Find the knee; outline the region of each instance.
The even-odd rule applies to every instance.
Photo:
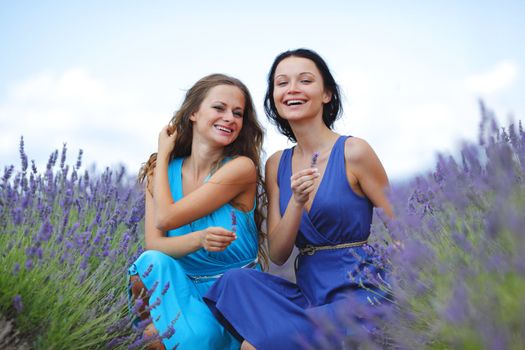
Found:
[[[161,266],[170,263],[173,259],[172,257],[166,254],[159,251],[153,250],[148,250],[144,252],[143,252],[139,258],[139,260],[143,260],[149,264],[153,264],[155,266],[159,265]]]
[[[216,282],[222,286],[228,286],[228,288],[234,288],[234,285],[242,289],[246,281],[254,279],[258,279],[256,275],[257,271],[251,269],[235,268],[237,269],[232,269],[225,272],[221,278]]]

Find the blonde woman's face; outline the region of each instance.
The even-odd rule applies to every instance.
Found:
[[[245,98],[243,93],[238,87],[230,85],[219,85],[210,89],[207,95],[201,104],[198,111],[194,113],[190,116],[190,120],[194,123],[194,132],[211,142],[215,143],[222,146],[226,146],[234,142],[238,137],[243,125],[243,119],[245,107]]]

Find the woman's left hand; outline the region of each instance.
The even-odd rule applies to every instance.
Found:
[[[163,128],[159,134],[158,141],[158,155],[169,155],[173,151],[175,144],[176,135],[177,135],[175,128],[168,125]]]

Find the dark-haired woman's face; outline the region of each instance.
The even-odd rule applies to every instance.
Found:
[[[277,66],[275,71],[273,83],[274,85],[273,98],[278,114],[289,121],[312,117],[322,117],[323,109],[323,105],[331,100],[331,94],[325,90],[322,76],[313,61],[305,58],[291,56],[281,61]]]

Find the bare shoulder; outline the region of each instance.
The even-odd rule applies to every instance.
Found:
[[[272,169],[278,166],[279,163],[283,152],[282,150],[281,150],[274,153],[267,159],[266,164],[266,169],[272,168]]]
[[[265,178],[267,182],[272,181],[276,181],[278,169],[280,161],[283,152],[284,151],[280,150],[271,155],[267,160],[265,166]]]
[[[355,137],[348,137],[345,142],[345,157],[348,162],[353,163],[361,163],[366,160],[370,159],[370,156],[376,157],[375,153],[371,146],[370,146],[368,142],[361,138]]]
[[[233,159],[225,164],[224,166],[243,167],[247,167],[251,169],[255,169],[255,164],[252,159],[246,156],[238,156]]]
[[[254,179],[257,175],[257,170],[255,167],[255,163],[249,158],[245,156],[239,156],[231,160],[219,168],[215,174],[210,179],[214,181],[219,181],[245,179]]]

